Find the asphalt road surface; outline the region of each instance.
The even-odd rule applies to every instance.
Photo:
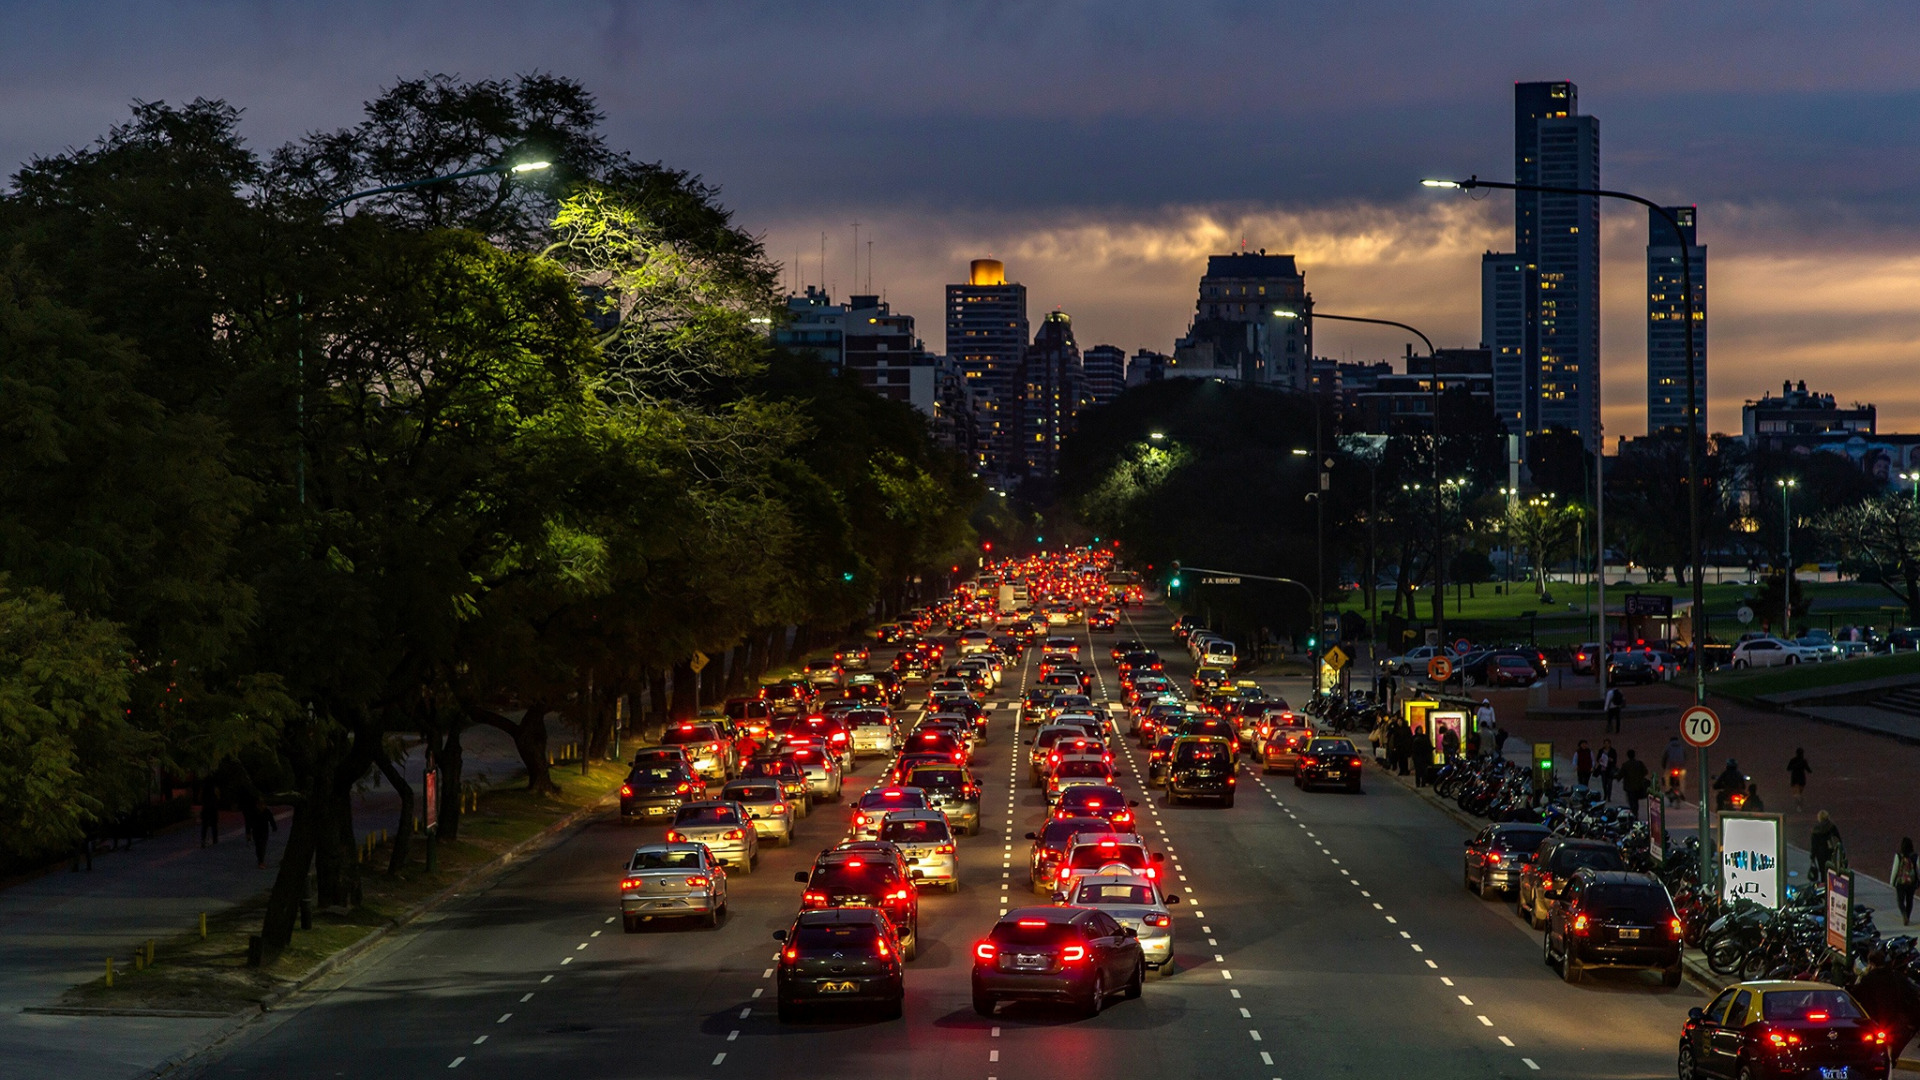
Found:
[[[1024,838],[1046,815],[1039,789],[1026,786],[1014,705],[1038,658],[1033,651],[995,693],[990,737],[973,766],[984,787],[981,835],[960,840],[962,888],[921,898],[921,954],[908,968],[905,1018],[779,1025],[773,1013],[773,931],[787,927],[803,889],[792,877],[842,836],[853,797],[883,769],[868,758],[848,777],[845,802],[818,804],[788,849],[766,847],[753,874],[731,876],[730,916],[718,931],[664,926],[626,935],[618,922],[617,878],[634,845],[657,839],[664,828],[600,821],[476,895],[422,921],[332,990],[303,996],[251,1032],[201,1075],[223,1078],[421,1077],[450,1075],[545,1080],[612,1078],[951,1078],[955,1080],[1130,1080],[1141,1077],[1637,1078],[1673,1076],[1679,1026],[1688,1008],[1706,1001],[1691,985],[1665,991],[1654,975],[1603,974],[1569,987],[1542,963],[1540,939],[1502,903],[1484,902],[1461,888],[1462,826],[1371,768],[1363,794],[1296,791],[1289,778],[1242,767],[1236,807],[1166,807],[1140,787],[1143,752],[1122,740],[1122,785],[1137,797],[1150,847],[1165,852],[1167,890],[1183,897],[1174,909],[1176,970],[1091,1020],[1044,1007],[1007,1005],[991,1020],[974,1015],[969,998],[970,949],[1005,908],[1044,902],[1027,884]],[[1156,649],[1183,683],[1192,670],[1162,608],[1133,609],[1117,635],[1094,635],[1095,696],[1119,693],[1108,650],[1115,636],[1137,637]]]

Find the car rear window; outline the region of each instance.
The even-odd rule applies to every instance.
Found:
[[[855,892],[865,892],[882,890],[895,882],[898,873],[892,863],[862,860],[835,863],[819,868],[813,876],[812,887],[830,888]]]
[[[775,785],[732,785],[725,789],[725,797],[741,801],[778,801],[781,797],[780,789]]]
[[[636,768],[630,771],[628,782],[661,781],[671,782],[681,777],[684,773],[679,767],[670,765]]]
[[[843,951],[849,948],[870,948],[879,936],[879,929],[869,922],[859,924],[809,925],[802,924],[798,929],[794,945],[802,950]]]
[[[675,816],[675,825],[705,825],[738,824],[740,820],[737,813],[732,807],[695,806],[681,808]]]
[[[1079,905],[1116,904],[1151,905],[1154,901],[1151,889],[1145,886],[1132,884],[1083,883],[1077,888],[1072,902]]]
[[[1060,848],[1070,841],[1074,835],[1081,833],[1114,831],[1110,823],[1097,818],[1082,820],[1063,820],[1050,822],[1040,835],[1042,845],[1056,848]]]
[[[1346,740],[1315,740],[1310,743],[1309,752],[1317,754],[1339,754],[1350,755],[1356,752],[1352,743]]]
[[[904,820],[888,820],[883,826],[880,839],[900,843],[919,843],[942,842],[952,838],[946,822],[917,818]]]
[[[689,850],[655,851],[639,852],[635,854],[631,867],[634,871],[649,870],[697,869],[701,866],[698,853]]]
[[[913,771],[912,780],[917,787],[946,787],[961,786],[964,782],[964,776],[958,769],[922,769]]]
[[[663,741],[670,744],[688,744],[716,740],[720,737],[712,725],[701,724],[697,725],[671,727],[665,734]]]
[[[1857,1019],[1863,1017],[1860,1008],[1847,992],[1836,990],[1810,990],[1774,990],[1764,994],[1762,1005],[1763,1018],[1768,1021],[1785,1021],[1806,1019],[1810,1013],[1826,1013],[1830,1019]]]
[[[861,796],[857,804],[860,809],[925,809],[925,800],[922,793],[915,791],[911,792],[900,789],[885,789],[886,790],[871,790]],[[891,796],[886,793],[889,790],[897,793]]]
[[[1075,869],[1094,869],[1115,863],[1122,863],[1135,868],[1145,867],[1148,861],[1145,851],[1139,845],[1117,844],[1111,847],[1099,844],[1094,844],[1076,848],[1070,858],[1070,866]]]
[[[997,923],[989,936],[996,943],[1007,947],[1056,946],[1080,941],[1083,936],[1070,924],[1057,924],[1041,920],[1009,920]]]
[[[1517,852],[1530,853],[1536,851],[1549,834],[1545,832],[1523,831],[1507,831],[1496,834],[1491,843],[1492,850],[1503,852]]]
[[[1108,768],[1104,762],[1099,760],[1065,760],[1059,766],[1055,775],[1063,777],[1105,777],[1109,775]]]
[[[1183,764],[1218,764],[1226,762],[1228,758],[1228,750],[1224,747],[1208,742],[1195,742],[1181,745],[1176,752],[1176,760]]]
[[[1652,925],[1672,917],[1672,909],[1664,890],[1650,885],[1634,884],[1630,885],[1598,885],[1590,888],[1582,901],[1583,907],[1593,910],[1609,921],[1621,921]]]
[[[848,713],[846,720],[856,727],[885,726],[890,723],[890,718],[886,712],[875,710],[859,710]]]
[[[1600,870],[1617,870],[1625,867],[1617,849],[1609,847],[1604,848],[1567,846],[1556,851],[1552,858],[1552,869],[1557,873],[1570,873],[1576,869],[1585,868]]]

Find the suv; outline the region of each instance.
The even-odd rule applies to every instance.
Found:
[[[850,821],[848,838],[852,840],[871,840],[880,838],[881,825],[892,812],[929,809],[925,791],[915,787],[874,785],[857,799]]]
[[[834,1004],[878,1004],[887,1019],[898,1019],[902,1014],[904,995],[901,947],[892,926],[882,913],[870,908],[847,908],[836,910],[803,911],[789,928],[772,934],[781,945],[776,977],[777,1015],[782,1024],[795,1021],[801,1008]]]
[[[684,722],[668,726],[662,737],[663,744],[686,746],[689,761],[694,771],[700,776],[723,783],[734,775],[739,765],[732,736],[722,731],[720,725],[710,722]]]
[[[657,762],[634,766],[620,789],[621,819],[623,823],[639,818],[670,817],[687,801],[706,797],[705,783],[697,778],[685,764],[680,762],[664,763]]]
[[[1616,967],[1661,970],[1665,987],[1678,987],[1682,977],[1681,954],[1685,930],[1665,886],[1651,874],[1583,869],[1575,872],[1569,885],[1549,910],[1543,948],[1547,963],[1557,963],[1567,983],[1577,983],[1585,969],[1592,967]]]
[[[1145,959],[1137,934],[1101,910],[1077,907],[1018,908],[1001,917],[987,938],[974,945],[971,981],[973,1007],[977,1014],[990,1017],[1001,1000],[1066,1001],[1076,1003],[1085,1015],[1097,1015],[1114,992],[1137,999],[1144,983]]]
[[[863,850],[832,850],[820,854],[811,872],[796,872],[795,880],[806,885],[802,900],[803,908],[811,910],[855,907],[876,908],[885,914],[899,940],[903,959],[912,960],[917,954],[918,896],[909,877],[900,870],[899,857]]]
[[[1558,835],[1548,838],[1526,862],[1515,890],[1517,913],[1537,930],[1545,927],[1551,905],[1565,890],[1575,871],[1583,869],[1604,870],[1625,870],[1624,862],[1617,846],[1609,841],[1575,838]]]
[[[1228,739],[1209,736],[1181,736],[1176,738],[1168,752],[1165,784],[1170,804],[1196,798],[1216,798],[1226,808],[1234,805],[1236,783],[1234,754]]]
[[[961,835],[978,834],[980,827],[981,788],[973,777],[962,767],[955,765],[937,765],[915,767],[907,778],[909,784],[924,791],[930,807],[945,814],[955,832]]]
[[[1123,866],[1132,872],[1157,881],[1159,871],[1158,864],[1164,862],[1164,855],[1158,852],[1148,853],[1143,839],[1136,834],[1100,832],[1076,835],[1069,846],[1065,859],[1055,875],[1055,894],[1066,889],[1072,878],[1098,872],[1110,866]]]

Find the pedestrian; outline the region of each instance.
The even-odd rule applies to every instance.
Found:
[[[213,780],[207,779],[202,786],[200,817],[201,828],[200,845],[204,848],[217,845],[219,820],[219,792]]]
[[[244,810],[244,820],[248,834],[253,843],[258,866],[261,870],[267,867],[267,850],[270,832],[277,831],[277,822],[271,810],[264,801],[256,796]]]
[[[1903,837],[1894,859],[1889,879],[1890,884],[1894,887],[1903,925],[1908,925],[1911,919],[1916,891],[1920,886],[1920,862],[1916,861],[1915,845],[1911,837]]]
[[[1849,988],[1853,997],[1875,1023],[1888,1030],[1887,1047],[1890,1061],[1897,1061],[1920,1023],[1920,993],[1898,968],[1892,965],[1885,945],[1875,945],[1867,955],[1867,971]]]
[[[1764,805],[1757,791],[1757,783],[1749,782],[1745,794],[1745,801],[1741,810],[1750,813],[1764,813]]]
[[[1465,744],[1465,755],[1470,759],[1476,759],[1480,757],[1482,752],[1482,740],[1480,732],[1476,730],[1468,735]]]
[[[1798,747],[1786,766],[1790,779],[1790,787],[1794,800],[1794,808],[1797,812],[1803,809],[1803,796],[1808,774],[1812,771],[1811,766],[1805,756],[1804,749]]]
[[[1638,819],[1640,812],[1640,803],[1649,793],[1651,786],[1651,778],[1646,764],[1637,758],[1635,750],[1629,747],[1626,751],[1626,758],[1620,769],[1620,778],[1623,792],[1633,816]]]
[[[1593,772],[1594,764],[1594,757],[1587,741],[1583,739],[1577,742],[1574,761],[1576,777],[1578,786],[1587,787]]]
[[[1459,757],[1460,750],[1460,741],[1458,733],[1451,727],[1441,729],[1441,755],[1444,760],[1451,761]]]
[[[1844,854],[1839,830],[1832,821],[1829,812],[1824,809],[1818,812],[1816,824],[1812,831],[1809,848],[1809,881],[1823,885],[1827,869],[1845,869]]]
[[[1620,733],[1622,715],[1625,704],[1624,696],[1616,685],[1610,688],[1605,699],[1605,733]]]
[[[1495,756],[1504,758],[1504,747],[1510,736],[1506,730],[1496,724],[1494,728],[1493,743]]]
[[[1396,769],[1400,776],[1409,776],[1414,744],[1411,731],[1406,721],[1396,721],[1393,737],[1393,749]]]
[[[1411,748],[1413,760],[1413,769],[1416,787],[1424,786],[1433,761],[1433,743],[1424,725],[1413,730]]]
[[[1484,697],[1476,712],[1476,730],[1487,731],[1497,726],[1496,713],[1489,698]]]
[[[1603,801],[1610,803],[1614,784],[1619,769],[1617,753],[1610,739],[1603,739],[1602,745],[1596,753],[1594,758],[1595,772],[1602,785]]]
[[[1666,796],[1671,803],[1678,803],[1684,801],[1683,788],[1686,771],[1687,749],[1678,735],[1671,737],[1662,761],[1668,784]]]
[[[1391,735],[1391,724],[1383,714],[1369,733],[1369,741],[1372,746],[1374,758],[1377,764],[1385,763],[1389,758],[1389,742]]]

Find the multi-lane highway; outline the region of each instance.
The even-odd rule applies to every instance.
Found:
[[[1167,890],[1183,897],[1175,912],[1177,971],[1092,1019],[1038,1007],[1008,1006],[988,1020],[970,1008],[970,948],[1005,908],[1043,902],[1026,883],[1026,834],[1046,816],[1040,790],[1025,785],[1015,703],[1032,669],[1031,652],[995,693],[990,734],[973,767],[984,786],[981,835],[961,840],[961,889],[921,897],[921,953],[908,967],[904,1019],[780,1025],[773,1014],[773,932],[789,925],[802,891],[793,876],[843,835],[849,803],[884,767],[870,758],[848,777],[847,804],[823,804],[800,823],[791,848],[765,848],[755,873],[731,877],[731,917],[718,929],[666,928],[623,934],[615,890],[626,855],[662,829],[597,822],[485,890],[420,923],[334,988],[299,999],[240,1039],[205,1075],[273,1078],[460,1075],[571,1080],[594,1078],[936,1077],[956,1080],[1175,1077],[1648,1077],[1672,1075],[1680,1020],[1705,998],[1690,986],[1665,991],[1654,976],[1603,975],[1569,987],[1541,962],[1540,938],[1501,905],[1462,890],[1460,844],[1467,830],[1395,781],[1370,769],[1364,794],[1298,793],[1289,780],[1243,768],[1236,807],[1167,807],[1142,786],[1143,752],[1120,742],[1121,785],[1138,798],[1149,845],[1165,853]],[[1192,670],[1161,608],[1135,609],[1118,633],[1146,641],[1183,680]],[[1106,634],[1089,638],[1096,697],[1119,694]],[[1297,699],[1301,686],[1269,687]]]

